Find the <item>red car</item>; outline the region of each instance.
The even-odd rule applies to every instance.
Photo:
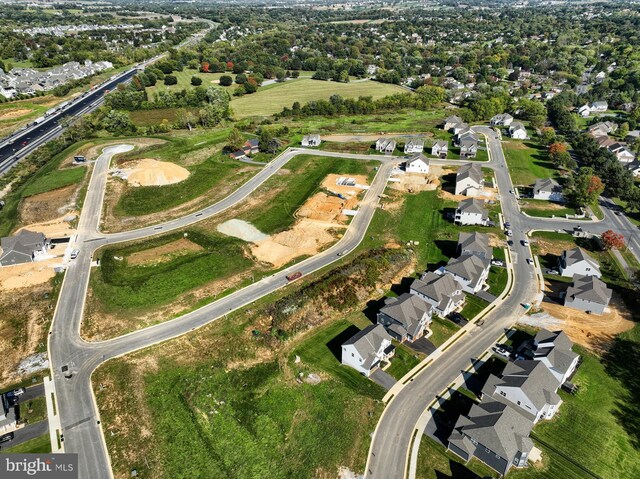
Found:
[[[286,276],[286,279],[289,281],[293,281],[300,278],[302,276],[302,272],[298,271]]]

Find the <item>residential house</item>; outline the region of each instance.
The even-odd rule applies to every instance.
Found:
[[[608,103],[605,101],[596,101],[591,104],[589,108],[591,112],[599,113],[603,113],[607,111],[608,109]]]
[[[462,159],[475,158],[477,154],[478,148],[478,141],[474,139],[463,139],[459,141],[460,151],[460,158]]]
[[[486,399],[479,404],[474,404],[468,414],[459,418],[448,441],[448,449],[467,462],[474,457],[487,465],[503,476],[507,474],[511,467],[525,467],[529,456],[535,445],[529,437],[533,423],[513,408],[495,400]]]
[[[304,135],[301,143],[303,147],[316,147],[320,145],[321,143],[321,138],[319,134],[312,134],[310,135]]]
[[[533,198],[537,200],[545,200],[559,202],[563,202],[564,200],[562,188],[557,181],[551,178],[541,179],[536,180],[533,190]]]
[[[590,126],[588,129],[589,134],[595,138],[602,136],[606,136],[610,133],[612,133],[616,131],[618,127],[616,123],[609,121],[604,122],[599,122],[595,124]]]
[[[471,131],[469,125],[465,123],[459,123],[453,126],[453,134],[457,136],[464,132],[469,131]]]
[[[376,142],[376,150],[386,154],[390,154],[394,152],[396,148],[396,141],[392,139],[383,138],[379,138]]]
[[[457,116],[453,115],[451,116],[450,116],[445,119],[443,129],[446,131],[448,131],[455,127],[456,125],[464,123],[462,119]]]
[[[490,266],[490,260],[471,254],[466,254],[456,258],[451,258],[446,266],[440,268],[436,273],[442,275],[447,273],[452,275],[455,280],[459,282],[465,292],[474,294],[483,289],[489,274]]]
[[[567,277],[573,277],[574,275],[595,276],[599,278],[602,276],[599,265],[594,258],[589,255],[585,250],[579,247],[577,247],[571,250],[564,250],[559,259],[559,270],[561,275]]]
[[[502,113],[504,114],[498,114],[491,118],[490,122],[491,126],[503,126],[508,127],[512,123],[514,119],[511,115],[507,113]]]
[[[445,141],[437,141],[432,147],[431,152],[432,156],[438,157],[443,159],[447,157],[448,151],[448,143]]]
[[[383,326],[378,324],[374,324],[367,327],[359,332],[342,344],[342,351],[341,360],[342,364],[349,366],[368,377],[374,371],[384,362],[387,362],[394,355],[395,349],[392,343],[392,339]]]
[[[17,418],[16,415],[16,408],[13,406],[11,406],[5,394],[0,394],[0,435],[10,432],[16,429]]]
[[[0,258],[0,266],[6,266],[31,262],[37,260],[46,255],[49,246],[49,242],[43,233],[37,233],[26,230],[22,230],[14,236],[5,237],[0,240],[1,251]]]
[[[528,137],[526,130],[523,124],[519,122],[513,122],[509,127],[509,134],[511,138],[518,139],[527,139]]]
[[[634,161],[636,157],[634,153],[629,150],[626,146],[621,146],[623,147],[618,148],[613,152],[619,162],[626,164],[630,164]]]
[[[532,360],[520,360],[513,362],[508,362],[500,376],[490,375],[482,390],[482,396],[487,395],[500,402],[507,402],[521,410],[527,418],[535,424],[542,419],[551,419],[558,410],[562,402],[561,398],[557,395],[557,391],[561,384],[557,378],[543,362]]]
[[[405,162],[405,171],[408,173],[416,173],[427,174],[429,171],[429,160],[422,155],[417,155]]]
[[[377,316],[377,323],[383,325],[389,334],[395,339],[401,342],[407,340],[412,342],[423,336],[427,327],[431,323],[432,311],[432,307],[420,297],[407,293],[405,293],[396,298],[390,298],[385,301],[385,305],[379,312]]]
[[[571,308],[595,314],[602,314],[608,306],[612,296],[612,290],[607,287],[606,283],[594,276],[588,276],[577,274],[573,276],[572,286],[568,288],[564,300],[564,305]]]
[[[410,286],[410,293],[418,296],[432,306],[436,314],[444,318],[464,305],[465,297],[460,284],[453,276],[448,274],[440,275],[433,272],[425,272],[420,279],[414,280]]]
[[[632,130],[630,131],[629,131],[625,139],[626,142],[631,144],[638,140],[639,137],[640,139],[640,130]]]
[[[475,232],[459,232],[457,251],[459,256],[471,254],[490,261],[493,257],[493,248],[489,243],[489,236],[483,233]]]
[[[404,154],[415,154],[422,153],[424,149],[424,141],[419,139],[410,139],[405,143],[404,148]]]
[[[577,112],[581,117],[585,118],[590,116],[591,112],[589,105],[585,104],[579,108]]]
[[[456,177],[456,181],[455,194],[474,197],[483,193],[484,179],[481,165],[477,163],[466,163],[457,170]]]
[[[248,159],[246,155],[245,151],[241,150],[237,150],[229,154],[229,157],[232,159],[241,160]]]
[[[463,225],[478,225],[487,226],[489,221],[488,210],[484,206],[484,201],[473,198],[468,199],[460,202],[455,212],[454,221],[456,224]]]
[[[259,141],[257,138],[253,138],[246,141],[243,146],[242,149],[246,155],[254,154],[259,152]]]
[[[573,343],[569,339],[564,331],[558,331],[552,332],[545,329],[541,329],[532,340],[525,344],[518,356],[524,359],[531,359],[543,362],[562,385],[568,380],[578,367],[580,360],[580,356],[572,350]]]

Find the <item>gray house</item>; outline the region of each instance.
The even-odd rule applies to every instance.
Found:
[[[387,299],[384,306],[377,315],[377,322],[385,327],[388,333],[395,339],[401,342],[407,340],[412,342],[423,336],[426,328],[431,323],[432,311],[432,307],[420,297],[407,293],[403,293],[400,297]]]
[[[347,365],[355,369],[367,377],[383,362],[388,361],[394,354],[395,348],[392,344],[391,338],[383,326],[376,324],[367,327],[359,332],[342,344],[342,353],[341,360],[342,364]]]
[[[487,226],[489,219],[489,212],[484,206],[484,201],[474,198],[470,198],[460,202],[455,212],[454,221],[456,224],[465,225],[480,225]]]
[[[483,395],[486,394],[492,398],[501,402],[507,401],[510,405],[521,410],[524,415],[534,423],[542,419],[551,419],[558,410],[562,402],[557,393],[560,383],[543,362],[531,360],[508,362],[500,377],[491,374],[482,390]]]
[[[437,273],[442,275],[447,273],[450,274],[461,284],[463,291],[474,294],[482,289],[488,277],[490,266],[490,259],[482,258],[473,254],[466,254],[456,258],[451,258],[446,266],[440,268]]]
[[[481,164],[475,163],[466,163],[457,170],[456,177],[456,181],[455,194],[457,195],[476,196],[483,192],[484,180]]]
[[[572,277],[577,274],[580,275],[601,277],[602,276],[599,265],[586,251],[579,247],[577,247],[571,250],[564,250],[559,259],[559,270],[561,275],[567,277]]]
[[[573,344],[563,331],[552,332],[545,329],[541,329],[532,340],[524,345],[523,350],[519,353],[519,357],[525,359],[531,359],[543,362],[562,385],[571,376],[578,366],[580,357],[578,354],[572,351]]]
[[[487,234],[476,232],[461,232],[459,235],[457,249],[459,255],[465,255],[470,254],[478,256],[484,259],[491,260],[493,256],[493,247],[490,246],[489,242],[489,238]]]
[[[435,312],[441,317],[445,317],[459,308],[465,303],[465,297],[460,284],[452,275],[447,274],[443,275],[439,275],[433,272],[426,272],[420,278],[413,281],[410,287],[410,293],[417,295],[433,307]]]
[[[475,139],[469,138],[465,138],[460,140],[459,144],[460,146],[460,158],[475,158],[477,154],[478,148],[478,141]]]
[[[459,418],[449,439],[448,449],[468,463],[473,456],[502,475],[506,475],[511,467],[524,467],[534,445],[529,435],[534,423],[519,412],[503,403],[498,401],[485,399],[478,405],[473,405],[468,415]]]
[[[443,128],[446,132],[447,131],[455,127],[456,125],[464,123],[462,119],[458,116],[453,115],[448,117],[447,117],[444,122]]]
[[[607,287],[606,283],[594,276],[588,276],[577,274],[573,278],[572,286],[568,288],[564,300],[564,305],[571,308],[595,314],[602,314],[610,302],[612,295],[612,290]]]
[[[46,254],[49,243],[44,234],[33,232],[27,230],[23,230],[13,236],[5,237],[0,240],[0,245],[2,249],[0,256],[0,266],[6,266],[31,262],[35,259]]]
[[[553,179],[550,178],[546,179],[540,179],[536,180],[533,190],[533,199],[546,200],[558,202],[564,201],[563,192],[562,187]]]

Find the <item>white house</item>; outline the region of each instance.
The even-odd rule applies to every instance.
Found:
[[[429,161],[422,155],[417,155],[405,162],[405,171],[408,173],[416,173],[427,174],[429,171]]]
[[[482,170],[480,164],[476,163],[467,163],[458,169],[456,176],[456,180],[455,195],[464,195],[472,197],[482,194],[483,190],[484,182]]]
[[[589,105],[585,104],[578,109],[578,115],[579,115],[584,118],[590,116],[591,112]]]
[[[558,380],[562,384],[568,380],[578,366],[580,356],[572,350],[573,343],[569,339],[563,331],[552,332],[542,328],[533,339],[530,345],[524,353],[523,357],[541,362],[545,364]]]
[[[528,138],[526,130],[523,124],[519,122],[513,122],[509,127],[509,134],[511,138],[518,139],[526,139]]]
[[[507,402],[512,406],[522,411],[524,415],[535,423],[542,419],[551,419],[558,410],[562,402],[556,391],[561,384],[544,363],[533,360],[521,360],[513,362],[508,362],[500,376],[490,375],[482,390],[482,395],[486,394],[494,399],[503,403]]]
[[[411,139],[406,142],[404,146],[404,154],[415,154],[422,153],[424,149],[424,141],[419,139]]]
[[[342,344],[342,351],[341,360],[342,364],[349,366],[353,368],[367,377],[384,362],[387,362],[394,355],[395,349],[392,343],[391,337],[382,325],[376,324],[367,327],[359,332]]]
[[[539,200],[545,200],[559,202],[565,201],[564,200],[562,187],[554,179],[549,178],[545,179],[540,179],[536,180],[533,190],[533,198]]]
[[[471,254],[467,254],[456,258],[451,258],[446,266],[440,268],[436,274],[451,274],[456,281],[462,286],[463,291],[474,294],[481,290],[484,286],[488,277],[491,264],[490,260]]]
[[[305,135],[302,140],[301,145],[307,147],[315,147],[320,145],[321,143],[321,138],[319,134],[314,134],[310,135]]]
[[[443,127],[444,130],[447,131],[453,128],[457,125],[463,123],[463,121],[460,117],[453,115],[445,119]]]
[[[486,226],[488,223],[488,210],[484,208],[484,201],[474,198],[468,199],[460,202],[455,212],[454,221],[456,224],[463,225],[479,225]]]
[[[608,103],[605,101],[595,101],[589,107],[591,112],[602,113],[606,112],[608,109]]]
[[[432,147],[431,152],[432,156],[438,157],[443,159],[446,158],[448,151],[448,143],[445,141],[437,141]]]
[[[502,113],[504,114],[498,114],[491,118],[490,122],[491,126],[503,126],[508,127],[512,123],[514,119],[511,115],[507,113]]]
[[[465,123],[459,123],[453,126],[453,133],[454,135],[458,135],[466,131],[470,131],[469,125]]]
[[[394,152],[396,148],[396,141],[392,139],[380,138],[376,141],[376,150],[386,154],[390,154]]]
[[[423,336],[427,327],[431,323],[432,313],[432,307],[420,297],[407,293],[405,293],[396,298],[389,298],[385,301],[385,305],[379,312],[377,316],[377,323],[383,325],[389,334],[395,339],[401,342],[407,340],[412,342]]]
[[[603,314],[611,299],[612,292],[603,281],[594,276],[585,276],[577,274],[573,277],[572,286],[568,288],[564,299],[564,306],[594,314]]]
[[[475,158],[478,150],[478,142],[476,139],[468,138],[464,138],[459,141],[460,151],[460,157],[464,159],[465,158]]]
[[[574,277],[574,275],[595,276],[598,278],[602,277],[599,265],[584,249],[577,247],[571,250],[564,250],[559,259],[559,270],[561,275],[567,277]]]

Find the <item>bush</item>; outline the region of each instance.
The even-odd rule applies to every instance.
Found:
[[[227,75],[223,75],[220,77],[219,84],[222,86],[231,86],[233,83],[233,79],[231,76]]]
[[[177,77],[173,75],[166,75],[164,79],[164,84],[167,85],[176,85],[178,82]]]
[[[191,81],[191,85],[196,86],[200,86],[202,83],[202,79],[196,76],[192,76]]]

